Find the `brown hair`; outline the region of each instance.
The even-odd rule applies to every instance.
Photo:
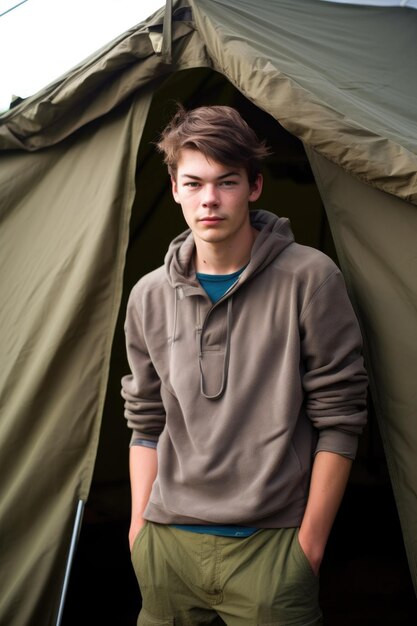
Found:
[[[260,141],[255,133],[243,119],[236,109],[228,106],[210,106],[200,107],[187,111],[180,104],[177,111],[162,133],[156,148],[164,155],[164,161],[168,168],[169,174],[174,178],[176,177],[178,160],[182,149],[194,149],[204,154],[208,159],[228,166],[243,167],[247,172],[249,183],[253,185],[260,171],[260,162],[271,152],[264,141]]]

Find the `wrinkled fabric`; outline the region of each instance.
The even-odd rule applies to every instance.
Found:
[[[158,472],[144,517],[158,523],[193,524],[235,524],[261,528],[298,527],[304,514],[314,453],[328,450],[354,459],[358,437],[366,421],[367,378],[361,353],[361,335],[340,271],[329,257],[314,249],[295,243],[287,220],[264,211],[252,211],[251,224],[259,232],[253,246],[250,260],[233,287],[214,305],[197,280],[193,265],[194,241],[190,230],[174,239],[166,256],[165,265],[140,279],[131,292],[125,321],[127,353],[131,372],[122,379],[125,414],[135,440],[158,441]]]
[[[126,211],[134,195],[133,180],[141,129],[124,110],[115,124],[121,106],[136,92],[140,101],[150,99],[164,79],[172,80],[172,98],[184,96],[177,88],[178,71],[212,66],[264,110],[326,159],[328,181],[322,188],[334,185],[333,207],[343,207],[342,217],[331,226],[343,245],[342,265],[365,335],[372,375],[371,388],[380,422],[414,582],[417,589],[416,491],[413,481],[417,445],[411,433],[415,432],[415,394],[409,377],[415,378],[415,345],[413,338],[417,300],[415,289],[415,229],[417,128],[415,64],[417,40],[415,10],[335,6],[310,0],[195,0],[174,2],[171,66],[156,53],[161,47],[163,9],[145,24],[133,27],[35,95],[0,116],[0,287],[1,347],[0,388],[1,488],[0,613],[9,626],[31,623],[54,624],[77,498],[87,498],[95,458],[108,363],[118,307],[128,219]],[[150,263],[139,254],[142,248],[155,250],[165,224],[173,219],[157,188],[148,207],[143,187],[137,192],[140,230],[153,243],[144,247],[140,241],[135,277]],[[162,223],[148,229],[154,202],[167,209]],[[184,77],[190,102],[201,85]],[[332,184],[346,173],[347,185]],[[359,209],[364,222],[356,227]],[[141,112],[145,124],[148,105]],[[162,127],[162,113],[154,126]]]
[[[15,626],[31,624],[55,624],[78,501],[86,501],[89,493],[98,443],[114,331],[121,298],[125,257],[129,234],[129,216],[135,193],[135,166],[138,144],[151,100],[145,98],[125,103],[105,124],[99,123],[82,130],[77,142],[72,139],[34,155],[14,155],[9,162],[10,170],[0,168],[0,195],[2,202],[0,241],[2,276],[0,283],[0,388],[1,408],[0,431],[1,450],[0,459],[0,623]],[[18,195],[11,189],[17,180]]]
[[[417,299],[417,259],[416,252],[417,212],[412,205],[363,184],[310,150],[308,154],[327,210],[340,261],[362,327],[372,395],[398,510],[412,578],[417,589],[417,473],[415,467],[417,444],[416,366],[417,358],[416,323]]]

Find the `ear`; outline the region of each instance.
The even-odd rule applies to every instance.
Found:
[[[262,174],[259,173],[255,181],[251,186],[250,188],[250,192],[248,200],[250,202],[254,202],[259,199],[260,196],[262,192],[263,186],[263,178]]]
[[[172,176],[171,177],[171,184],[172,194],[176,203],[180,204],[178,193],[178,187],[176,179]]]

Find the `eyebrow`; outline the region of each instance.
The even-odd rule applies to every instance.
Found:
[[[242,175],[238,172],[232,171],[230,171],[216,178],[216,180],[221,180],[234,176],[240,177]],[[202,178],[196,175],[184,173],[180,176],[183,178],[185,177],[193,180],[200,181],[202,180]]]

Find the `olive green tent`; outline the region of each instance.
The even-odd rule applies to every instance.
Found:
[[[184,227],[170,200],[167,176],[151,145],[179,99],[187,104],[222,103],[238,106],[276,151],[267,166],[265,208],[290,216],[301,241],[315,245],[322,231],[321,200],[325,207],[339,259],[363,330],[372,401],[382,437],[413,581],[417,587],[417,253],[417,141],[416,106],[417,12],[410,9],[364,7],[305,0],[177,0],[115,40],[49,86],[0,116],[0,321],[0,448],[0,624],[9,626],[46,625],[59,623],[69,553],[74,545],[83,504],[89,497],[100,436],[106,438],[106,457],[98,470],[118,480],[126,477],[128,434],[122,415],[119,378],[125,371],[122,324],[126,297],[135,279],[156,265],[171,236]],[[313,195],[309,182],[297,192],[290,179],[308,177],[299,158],[298,144],[305,147],[320,194]],[[120,429],[121,436],[103,434],[103,415]]]

